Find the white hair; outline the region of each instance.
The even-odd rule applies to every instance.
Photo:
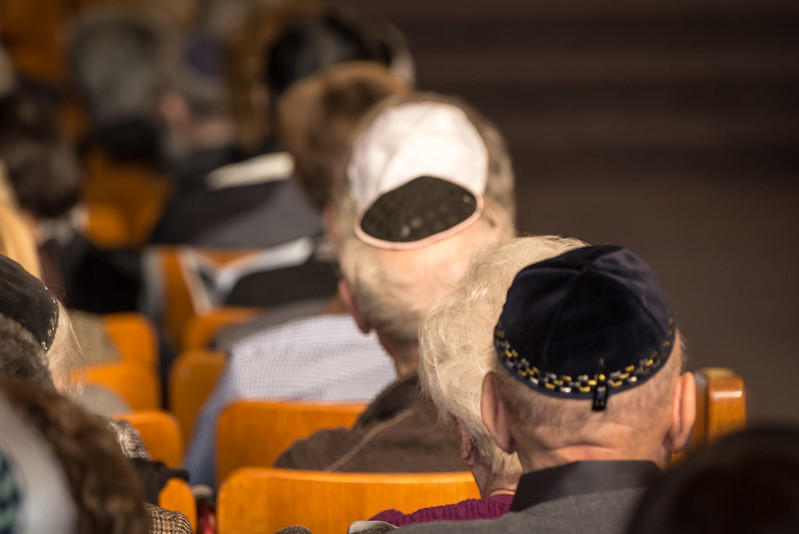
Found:
[[[591,400],[564,399],[547,395],[533,390],[511,375],[498,358],[494,358],[492,365],[499,395],[505,405],[508,418],[515,421],[523,434],[523,439],[552,448],[602,441],[609,441],[623,445],[630,435],[621,431],[634,432],[633,441],[642,442],[650,438],[660,441],[663,437],[654,435],[659,423],[668,417],[672,400],[680,374],[684,370],[687,358],[683,340],[678,331],[672,352],[663,367],[647,381],[626,391],[610,395],[606,409],[601,411],[591,411]]]
[[[59,302],[59,316],[55,334],[52,345],[47,352],[48,366],[57,390],[72,397],[79,397],[82,393],[82,374],[84,365],[83,352],[72,327],[67,311]]]
[[[475,252],[483,250],[508,238],[509,230],[481,219],[468,228],[447,238],[416,249],[400,250],[388,250],[371,247],[353,235],[345,241],[340,251],[340,263],[342,272],[350,287],[360,309],[379,334],[407,346],[418,344],[418,333],[425,315],[435,300],[453,289],[467,268],[470,257]]]
[[[437,301],[425,319],[420,335],[420,376],[422,385],[432,398],[444,420],[455,418],[471,437],[480,456],[494,473],[510,476],[521,474],[521,467],[515,454],[509,455],[497,447],[482,421],[480,405],[483,378],[496,358],[493,346],[493,331],[502,309],[508,289],[519,270],[528,265],[586,245],[579,240],[552,236],[515,238],[491,249],[475,255],[465,275],[455,290]]]

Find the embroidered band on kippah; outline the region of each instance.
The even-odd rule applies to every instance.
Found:
[[[505,336],[501,322],[497,324],[494,333],[494,345],[497,355],[509,371],[532,387],[575,397],[589,398],[595,394],[596,389],[604,384],[615,390],[636,385],[659,370],[668,358],[673,348],[674,330],[675,322],[673,316],[669,321],[672,326],[670,338],[662,343],[662,350],[653,352],[635,363],[614,371],[573,376],[567,375],[559,375],[539,369],[515,350]]]
[[[617,245],[575,249],[550,259],[527,266],[518,273],[508,291],[503,310],[494,332],[494,345],[498,358],[510,373],[529,387],[545,394],[576,399],[593,398],[592,410],[604,410],[610,393],[629,389],[646,381],[661,369],[673,351],[676,334],[676,323],[673,312],[660,283],[652,270],[635,254]]]

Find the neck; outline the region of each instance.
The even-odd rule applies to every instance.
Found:
[[[193,150],[198,150],[219,147],[233,142],[234,132],[232,126],[228,120],[219,118],[221,119],[209,119],[197,125],[196,123],[190,135],[190,142]]]
[[[378,337],[384,348],[392,358],[396,369],[398,378],[403,378],[417,371],[419,357],[418,344],[415,343],[411,344],[400,342],[390,339],[382,335],[378,331]]]

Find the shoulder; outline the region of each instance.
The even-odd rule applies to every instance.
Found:
[[[192,534],[192,530],[190,522],[184,514],[180,512],[168,510],[160,507],[145,503],[145,505],[150,521],[150,533],[155,534]]]

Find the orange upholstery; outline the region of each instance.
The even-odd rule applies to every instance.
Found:
[[[155,331],[153,325],[145,316],[135,313],[113,313],[102,316],[105,331],[118,350],[124,362],[140,364],[148,368],[156,368],[158,361],[158,349]]]
[[[87,205],[88,225],[86,229],[86,234],[89,239],[100,247],[124,247],[132,242],[131,232],[128,226],[128,223],[121,211],[112,205],[103,203],[93,203]]]
[[[217,503],[217,521],[219,534],[251,534],[275,531],[293,525],[303,525],[316,534],[340,534],[346,532],[350,522],[366,519],[383,510],[393,507],[407,513],[425,507],[458,502],[465,499],[479,497],[478,489],[470,472],[421,474],[339,473],[259,468],[247,468],[235,471],[222,486]]]
[[[133,364],[125,362],[111,364],[91,366],[86,367],[83,373],[83,380],[88,383],[96,383],[107,387],[119,394],[134,410],[144,410],[159,409],[161,405],[161,399],[159,382],[155,369],[149,369],[139,364]]]
[[[168,412],[160,410],[142,410],[116,415],[116,419],[128,421],[133,427],[139,431],[141,438],[154,460],[163,462],[171,467],[182,467],[183,438],[176,418]]]
[[[91,207],[99,204],[113,206],[124,219],[127,232],[126,243],[119,243],[131,246],[139,246],[146,243],[168,197],[171,193],[172,185],[165,175],[160,174],[144,163],[117,163],[99,150],[92,150],[86,156],[84,162],[85,171],[84,202]]]
[[[242,249],[220,250],[191,247],[158,246],[150,248],[147,255],[148,275],[156,279],[150,284],[158,294],[149,297],[154,300],[157,311],[167,336],[173,347],[179,348],[184,336],[184,331],[192,317],[208,313],[214,309],[210,304],[197,300],[192,294],[199,281],[184,265],[183,255],[199,255],[213,264],[220,266],[253,253],[253,249]]]
[[[159,505],[163,508],[170,510],[182,512],[188,519],[191,525],[192,530],[196,532],[197,526],[197,511],[196,502],[190,488],[186,482],[177,478],[173,478],[168,481],[166,485],[159,494]]]
[[[746,423],[746,399],[743,378],[730,369],[722,368],[703,368],[695,372],[697,388],[697,416],[692,437],[691,446],[695,447],[745,427]]]
[[[264,400],[242,400],[229,405],[220,416],[217,427],[217,482],[221,482],[236,468],[250,466],[271,467],[279,455],[295,441],[308,436],[320,429],[342,426],[352,426],[367,405],[363,403],[330,403]]]
[[[191,437],[195,419],[197,414],[215,386],[217,380],[227,363],[227,359],[224,354],[207,351],[191,351],[180,355],[174,362],[170,371],[169,382],[169,402],[170,410],[174,413],[183,434],[187,440]]]
[[[220,307],[190,318],[183,332],[182,347],[183,351],[206,349],[217,333],[226,326],[242,322],[254,317],[260,310],[259,308],[239,307]]]

